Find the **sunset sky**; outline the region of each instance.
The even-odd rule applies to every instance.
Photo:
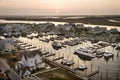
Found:
[[[120,15],[120,0],[0,0],[0,15]]]

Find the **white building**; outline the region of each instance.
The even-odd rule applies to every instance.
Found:
[[[24,51],[23,53],[23,57],[22,55],[21,61],[18,62],[16,68],[18,70],[20,70],[20,75],[23,77],[30,75],[32,71],[37,69],[38,68],[45,68],[45,64],[42,60],[41,56],[39,54],[39,50],[38,52],[37,50],[32,52],[28,51]]]

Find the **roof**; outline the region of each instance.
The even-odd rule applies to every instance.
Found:
[[[24,67],[20,70],[22,71],[21,75],[25,75],[24,74],[27,70],[31,72],[30,67],[26,66],[27,67]]]
[[[24,52],[23,50],[23,54],[26,60],[27,60],[27,58],[35,57],[36,54],[40,54],[40,51],[38,50],[33,51],[29,51],[25,50]]]

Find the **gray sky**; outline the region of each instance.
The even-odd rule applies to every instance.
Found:
[[[120,15],[120,0],[0,0],[0,15]]]

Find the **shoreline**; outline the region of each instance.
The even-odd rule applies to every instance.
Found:
[[[90,24],[93,25],[102,25],[115,26],[119,26],[120,28],[120,22],[118,23],[114,22],[110,22],[109,19],[116,20],[116,21],[120,21],[120,16],[100,16],[102,17],[98,16],[97,17],[95,16],[90,16],[82,18],[68,19],[66,18],[68,17],[61,16],[63,17],[53,18],[52,17],[50,18],[39,17],[33,16],[35,17],[30,16],[32,17],[28,16],[22,17],[18,16],[14,17],[10,16],[12,17],[8,16],[10,17],[0,17],[1,20],[8,20],[15,21],[13,20],[20,21],[18,20],[23,21],[44,21],[53,22],[51,21],[56,22],[61,22],[76,23]]]

